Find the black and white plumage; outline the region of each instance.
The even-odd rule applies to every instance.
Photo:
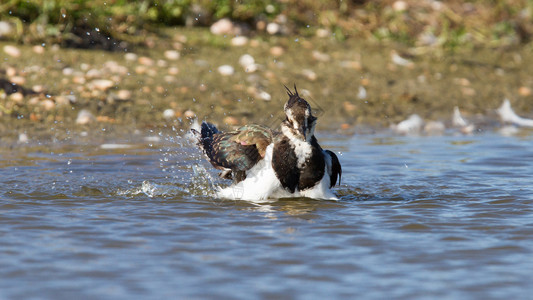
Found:
[[[234,179],[232,185],[218,191],[218,195],[223,198],[254,200],[260,200],[268,198],[295,197],[305,197],[323,199],[337,199],[330,189],[340,181],[342,170],[340,163],[336,155],[331,151],[322,149],[314,135],[317,118],[312,115],[311,108],[307,101],[300,97],[295,87],[294,93],[287,88],[289,99],[284,108],[286,119],[282,122],[280,131],[273,131],[265,126],[257,125],[246,125],[234,131],[220,132],[214,125],[204,122],[201,127],[201,132],[193,131],[198,139],[198,143],[214,167],[222,170],[221,177]]]

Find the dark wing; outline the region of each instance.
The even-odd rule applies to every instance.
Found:
[[[238,182],[245,178],[245,172],[251,168],[264,157],[266,148],[272,141],[272,132],[266,127],[258,125],[248,125],[231,132],[219,132],[203,137],[201,142],[202,146],[212,165],[219,169],[230,169],[234,174],[234,180]],[[206,129],[206,132],[213,132],[213,130]],[[204,126],[205,122],[202,126],[202,134],[204,131]]]
[[[326,153],[330,156],[331,160],[331,166],[328,166],[328,171],[330,178],[330,188],[336,185],[338,179],[339,186],[341,182],[342,170],[342,169],[341,165],[335,153],[329,150],[325,150]]]

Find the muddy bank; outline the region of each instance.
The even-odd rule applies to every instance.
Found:
[[[8,93],[5,89],[0,95],[0,126],[5,131],[15,128],[47,127],[51,123],[73,128],[98,127],[102,124],[137,128],[171,126],[186,127],[194,117],[229,126],[252,122],[270,125],[278,123],[283,116],[281,109],[287,98],[283,86],[295,84],[316,109],[322,127],[351,129],[358,125],[386,127],[415,112],[427,119],[449,121],[454,106],[459,106],[466,116],[486,115],[495,117],[494,111],[506,97],[510,99],[514,108],[524,116],[533,115],[533,75],[528,69],[533,64],[532,45],[511,49],[475,49],[448,55],[438,52],[417,53],[390,45],[349,40],[341,43],[332,37],[270,37],[238,38],[211,35],[206,29],[179,29],[165,31],[167,37],[153,41],[156,47],[116,53],[96,50],[65,49],[52,45],[27,46],[1,42],[0,77],[36,93]]]

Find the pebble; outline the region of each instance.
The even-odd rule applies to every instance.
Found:
[[[43,85],[34,85],[32,88],[33,91],[37,93],[43,93],[45,89]]]
[[[233,38],[232,37],[231,44],[233,46],[237,46],[237,47],[241,46],[245,46],[248,42],[248,38],[244,36],[238,36]]]
[[[49,99],[44,99],[46,100],[41,101],[41,103],[40,103],[46,111],[50,111],[54,109],[56,105],[55,102]]]
[[[90,82],[90,88],[99,90],[104,91],[116,85],[115,84],[113,81],[105,79],[97,79]]]
[[[245,72],[250,73],[252,73],[258,70],[258,65],[256,64],[251,64],[253,65],[249,65],[245,67]]]
[[[168,74],[171,75],[175,75],[179,74],[179,68],[177,67],[170,67],[168,70]]]
[[[95,121],[95,117],[94,116],[90,111],[83,109],[78,113],[78,115],[76,119],[76,124],[81,125],[86,125],[91,123]]]
[[[129,52],[124,55],[125,60],[130,61],[136,61],[138,58],[137,54]]]
[[[138,62],[142,65],[149,66],[153,66],[154,64],[154,63],[153,59],[152,59],[148,57],[143,56],[138,58]]]
[[[279,24],[275,23],[271,22],[273,23],[268,23],[266,27],[266,31],[270,34],[273,35],[277,34],[281,32],[281,26]]]
[[[43,46],[39,45],[36,45],[32,47],[32,51],[37,54],[43,54],[45,52],[45,48]]]
[[[361,99],[362,100],[366,99],[367,97],[367,93],[366,89],[362,86],[359,86],[358,92],[357,94],[357,98]]]
[[[230,116],[228,116],[224,118],[224,123],[228,124],[229,125],[234,126],[239,124],[239,120],[237,118]]]
[[[54,100],[57,105],[66,105],[70,104],[70,101],[66,96],[62,95],[58,95],[60,96],[56,96]]]
[[[0,37],[3,37],[11,35],[13,31],[13,26],[8,22],[4,21],[0,21]]]
[[[16,69],[12,67],[8,67],[7,69],[6,67],[6,73],[7,77],[11,77],[16,76],[17,72],[17,70]]]
[[[314,50],[313,52],[312,50],[312,55],[313,59],[314,59],[321,62],[326,62],[330,61],[331,58],[328,54],[324,53]]]
[[[393,10],[398,12],[405,11],[408,9],[408,4],[404,1],[395,1],[392,6]]]
[[[224,18],[220,20],[219,20],[211,25],[210,30],[212,34],[219,35],[226,35],[230,34],[234,32],[234,24],[228,18]]]
[[[24,77],[20,76],[12,76],[14,77],[10,77],[10,81],[15,84],[20,85],[24,85],[26,83],[26,79]]]
[[[429,135],[440,135],[444,133],[446,129],[444,123],[439,121],[428,121],[424,127],[424,132]]]
[[[116,96],[118,100],[124,100],[122,101],[130,100],[132,97],[132,92],[128,90],[124,89],[120,89],[122,90],[117,91],[117,95]]]
[[[271,55],[278,57],[284,54],[285,50],[282,47],[278,46],[273,46],[275,47],[271,47],[269,52],[270,52]]]
[[[169,119],[173,119],[176,115],[175,111],[174,110],[169,108],[169,109],[164,110],[163,113],[163,117],[168,120]]]
[[[187,118],[191,119],[196,117],[195,111],[194,113],[192,110],[188,110],[184,112],[184,116]]]
[[[362,70],[362,66],[360,62],[358,61],[341,61],[340,64],[341,67],[344,68],[352,69],[357,70]]]
[[[69,67],[67,67],[63,69],[62,72],[62,73],[64,76],[68,76],[73,75],[74,71],[74,69]]]
[[[303,69],[302,71],[302,75],[307,78],[307,79],[311,81],[315,81],[317,78],[317,74],[313,71],[309,69]]]
[[[519,95],[524,96],[529,96],[533,93],[532,92],[531,88],[530,88],[523,86],[521,87],[520,87],[518,91]]]
[[[21,52],[17,47],[10,45],[5,45],[3,49],[6,54],[15,58],[17,58],[21,56]]]
[[[18,143],[28,143],[29,141],[28,135],[25,133],[20,133],[18,139]]]
[[[72,79],[73,83],[79,84],[83,84],[86,83],[86,80],[84,76],[74,76]]]
[[[95,78],[100,77],[102,76],[102,72],[99,70],[95,69],[91,69],[86,72],[86,77],[89,78]]]
[[[234,74],[234,68],[232,66],[228,65],[223,65],[218,67],[218,71],[221,75],[226,76],[230,76]]]
[[[20,103],[23,101],[24,97],[24,96],[21,92],[18,92],[11,94],[9,97],[13,102]]]
[[[325,38],[331,36],[332,33],[331,32],[329,29],[320,28],[316,30],[316,36],[320,38]]]
[[[244,67],[255,64],[255,60],[252,56],[248,54],[243,54],[239,59],[239,64]]]
[[[169,60],[178,60],[180,57],[180,52],[179,52],[175,50],[168,50],[164,52],[164,56]]]
[[[260,98],[262,100],[266,101],[270,101],[272,98],[270,94],[265,91],[260,91],[258,94],[258,98]]]

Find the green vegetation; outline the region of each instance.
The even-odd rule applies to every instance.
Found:
[[[295,1],[277,0],[260,1],[256,0],[151,0],[137,1],[115,0],[8,0],[0,4],[0,20],[10,23],[13,28],[7,38],[25,43],[48,41],[69,45],[79,43],[89,29],[118,40],[134,43],[143,43],[147,34],[156,33],[158,28],[164,26],[209,26],[218,19],[225,18],[248,24],[253,31],[261,33],[265,22],[284,22],[290,34],[311,35],[318,29],[327,29],[339,40],[360,38],[399,42],[410,47],[426,48],[430,47],[449,50],[480,45],[500,47],[529,43],[533,32],[533,0],[520,0],[422,1],[410,0],[400,1],[390,0],[376,1],[362,0],[348,1],[326,0],[299,0]]]

